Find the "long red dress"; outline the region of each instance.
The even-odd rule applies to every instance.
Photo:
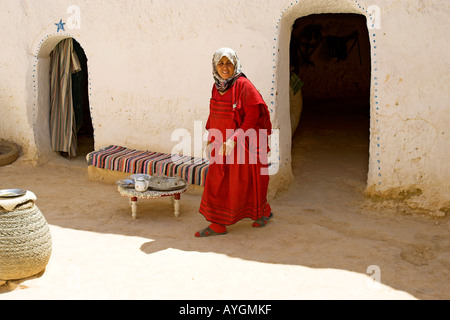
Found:
[[[225,225],[231,225],[244,218],[250,218],[255,220],[264,216],[269,216],[271,212],[270,206],[267,202],[267,193],[269,178],[267,171],[267,135],[263,129],[257,140],[249,138],[244,139],[245,134],[255,130],[260,133],[259,129],[267,128],[267,108],[261,96],[254,86],[245,76],[241,76],[225,94],[221,95],[214,86],[210,103],[210,113],[206,127],[209,132],[209,138],[213,145],[212,157],[209,167],[199,211],[208,221]],[[232,155],[228,156],[219,156],[218,151],[221,145],[229,138],[234,139],[237,144]],[[241,160],[244,155],[245,161]]]

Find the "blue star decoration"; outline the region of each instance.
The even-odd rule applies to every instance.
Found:
[[[58,33],[61,28],[63,32],[64,31],[65,31],[64,27],[65,23],[62,22],[62,20],[61,18],[59,23],[55,23],[55,24],[57,27],[57,31]]]

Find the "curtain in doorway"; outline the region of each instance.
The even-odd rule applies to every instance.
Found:
[[[78,58],[73,49],[73,38],[68,38],[60,42],[50,54],[51,60],[51,80],[50,87],[51,99],[50,122],[51,144],[52,150],[67,153],[70,159],[77,155],[77,139],[75,117],[75,113],[73,109],[72,88],[72,83],[71,74],[81,70],[81,66],[79,62]]]

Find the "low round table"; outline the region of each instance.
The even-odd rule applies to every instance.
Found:
[[[164,197],[169,196],[173,197],[174,209],[174,213],[175,217],[178,217],[180,213],[180,202],[181,194],[185,192],[189,188],[187,183],[183,188],[175,190],[166,191],[152,190],[150,189],[146,191],[142,192],[137,191],[133,188],[118,186],[118,191],[122,196],[130,198],[131,212],[132,218],[136,220],[137,214],[137,199],[152,199]]]

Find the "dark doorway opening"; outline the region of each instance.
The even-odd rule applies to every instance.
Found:
[[[77,156],[85,157],[90,152],[94,150],[94,134],[89,103],[89,87],[87,59],[86,55],[83,49],[77,41],[73,38],[73,48],[81,65],[81,71],[72,74],[72,95],[77,133]]]
[[[291,117],[293,141],[292,152],[294,176],[303,183],[317,183],[346,181],[353,185],[366,186],[367,180],[369,153],[370,119],[371,47],[365,16],[356,14],[314,14],[296,20],[292,29],[290,53],[291,75]],[[293,99],[292,78],[293,73],[299,76],[301,101],[300,114],[298,96]],[[330,189],[342,189],[342,184],[336,183],[320,189],[325,190]]]

